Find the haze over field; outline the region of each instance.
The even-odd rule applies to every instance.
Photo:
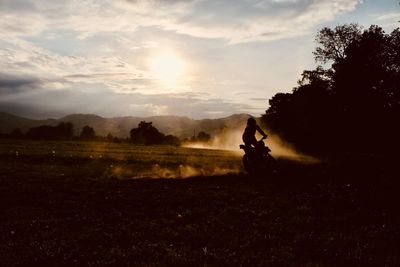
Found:
[[[178,116],[164,116],[142,117],[121,117],[107,118],[92,114],[72,114],[59,118],[54,118],[43,120],[38,120],[21,117],[6,113],[0,113],[0,133],[7,134],[17,128],[26,133],[30,128],[44,125],[55,126],[61,122],[71,122],[74,126],[75,134],[79,134],[83,127],[87,125],[93,127],[97,135],[101,136],[105,136],[110,133],[114,136],[121,138],[126,138],[130,136],[130,130],[137,127],[141,121],[152,122],[155,127],[165,134],[171,134],[181,138],[191,138],[197,132],[204,131],[213,136],[224,131],[224,129],[234,130],[238,129],[243,130],[247,119],[250,115],[246,114],[235,114],[224,118],[195,120],[190,118]],[[238,134],[240,139],[241,133]]]
[[[246,113],[258,116],[264,112],[268,105],[267,100],[277,92],[289,92],[300,77],[301,70],[314,68],[314,64],[311,54],[315,45],[313,41],[316,31],[325,26],[335,26],[342,23],[357,22],[367,27],[371,24],[380,24],[388,31],[398,26],[399,14],[398,0],[321,0],[205,1],[122,0],[114,1],[100,0],[66,1],[0,0],[0,110],[32,118],[60,117],[73,113],[89,113],[107,117],[128,116],[178,115],[197,119],[225,117],[235,113]]]
[[[43,125],[55,126],[61,122],[72,122],[77,136],[85,125],[89,125],[95,129],[96,135],[105,136],[109,133],[116,137],[125,138],[129,138],[129,132],[132,128],[136,128],[140,121],[151,121],[155,127],[165,134],[172,134],[182,139],[186,138],[191,139],[195,133],[205,132],[211,135],[211,140],[207,142],[192,142],[184,144],[184,147],[226,150],[234,151],[240,156],[243,152],[238,148],[242,141],[242,135],[247,119],[251,115],[245,114],[236,114],[225,118],[196,120],[185,117],[173,116],[137,117],[126,117],[106,118],[91,114],[73,114],[62,118],[56,119],[37,120],[20,117],[10,114],[4,113],[0,113],[0,134],[6,134],[18,128],[24,133],[32,127]],[[315,162],[316,159],[305,155],[295,150],[295,148],[277,136],[269,133],[269,137],[266,142],[271,149],[274,156],[281,157],[287,157],[308,162]]]
[[[398,157],[400,146],[400,0],[40,0],[0,0],[0,222],[0,263],[5,266],[295,266],[400,266],[400,231]]]

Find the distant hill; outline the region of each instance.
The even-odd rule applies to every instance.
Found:
[[[55,119],[37,120],[21,117],[7,113],[3,112],[0,112],[0,133],[10,133],[13,129],[18,128],[22,131],[25,132],[30,128],[35,127],[42,125],[57,125],[59,121]]]
[[[109,132],[114,136],[127,138],[131,129],[137,127],[140,121],[152,122],[155,127],[165,134],[171,134],[183,138],[191,138],[196,131],[196,134],[201,131],[214,135],[220,132],[225,128],[234,129],[241,128],[245,125],[247,118],[251,115],[245,114],[235,114],[228,117],[216,119],[206,119],[198,120],[177,116],[163,116],[141,117],[133,117],[131,116],[125,117],[105,118],[97,115],[89,114],[73,114],[57,119],[38,120],[25,118],[14,115],[8,113],[0,112],[0,133],[9,133],[18,127],[22,132],[26,132],[30,128],[42,125],[47,125],[54,126],[61,122],[69,122],[73,123],[77,135],[86,124],[95,129],[97,135],[106,136]]]

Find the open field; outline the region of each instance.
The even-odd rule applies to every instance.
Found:
[[[227,151],[200,150],[172,147],[143,147],[126,144],[2,141],[0,145],[0,261],[3,266],[27,265],[78,266],[112,265],[117,266],[400,266],[400,223],[397,172],[391,168],[393,164],[376,158],[360,156],[310,165],[279,159],[280,172],[274,177],[249,177],[241,173],[239,156]],[[185,179],[136,179],[144,176],[155,174],[157,178],[198,176]]]
[[[67,167],[64,172],[69,172],[70,166],[74,169],[80,168],[80,162],[90,162],[91,165],[100,165],[89,167],[95,171],[103,172],[97,174],[102,177],[135,178],[149,177],[158,178],[184,178],[201,175],[210,175],[234,173],[239,173],[241,170],[241,155],[239,150],[235,152],[224,150],[196,149],[176,146],[145,146],[121,143],[82,142],[16,141],[12,141],[4,140],[0,142],[0,155],[9,156],[13,157],[17,160],[23,158],[41,159],[47,161],[67,162]],[[68,162],[74,162],[75,165],[68,165]],[[42,164],[36,168],[44,167]]]

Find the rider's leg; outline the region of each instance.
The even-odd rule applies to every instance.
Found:
[[[251,147],[253,147],[251,146],[256,147],[257,143],[257,141],[255,137],[255,136],[244,135],[243,138],[243,140],[245,144],[245,146]]]
[[[250,140],[250,144],[254,146],[252,147],[257,147],[257,140],[253,135],[252,138]]]

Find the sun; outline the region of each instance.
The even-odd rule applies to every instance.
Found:
[[[150,60],[150,69],[152,74],[154,78],[160,82],[165,86],[169,87],[173,87],[177,85],[185,70],[185,65],[183,60],[174,53],[168,52],[170,53],[163,53],[153,56]]]

